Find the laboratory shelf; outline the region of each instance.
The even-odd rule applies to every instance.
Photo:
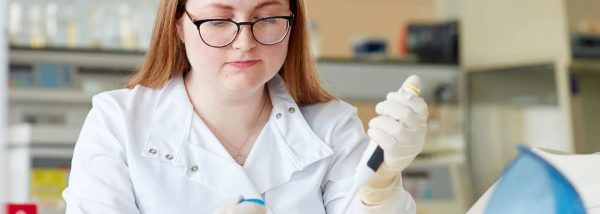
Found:
[[[424,64],[407,61],[394,60],[380,61],[360,61],[348,59],[318,59],[318,68],[325,88],[335,95],[343,99],[358,100],[382,100],[388,92],[398,90],[405,79],[412,74],[417,74],[422,78],[426,98],[434,92],[435,88],[441,84],[457,85],[460,74],[458,65],[450,64]],[[143,62],[144,52],[78,50],[64,49],[33,49],[12,47],[9,54],[11,64],[31,64],[43,62],[68,64],[77,67],[81,72],[89,68],[102,68],[109,72],[116,71],[125,76],[131,71],[136,69]]]
[[[344,99],[361,100],[383,100],[388,92],[395,91],[399,89],[406,78],[411,75],[415,74],[420,76],[423,84],[422,94],[427,99],[432,97],[436,87],[446,84],[457,86],[460,74],[458,66],[454,65],[425,64],[411,63],[379,63],[355,61],[331,61],[323,60],[318,62],[318,67],[324,86],[333,94]]]
[[[9,91],[9,102],[44,103],[50,103],[73,104],[91,104],[92,99],[92,95],[86,94],[78,89],[53,89],[31,88],[11,88]]]
[[[80,49],[75,50],[71,49],[36,49],[12,47],[9,52],[9,60],[11,64],[31,64],[43,62],[52,63],[60,63],[84,67],[99,67],[108,68],[131,69],[137,68],[143,60],[144,56],[144,52],[108,51],[100,51]]]
[[[574,59],[571,65],[571,72],[576,73],[591,73],[600,74],[600,59],[587,59],[577,58],[579,59]]]
[[[17,124],[11,126],[8,130],[8,144],[9,148],[14,147],[26,146],[41,147],[69,146],[70,147],[74,146],[80,131],[80,127],[72,127],[56,125],[42,124],[33,125],[27,124]]]

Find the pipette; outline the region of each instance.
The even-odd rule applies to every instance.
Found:
[[[344,204],[344,208],[342,214],[345,214],[350,206],[356,194],[361,187],[366,184],[379,168],[384,160],[384,152],[382,148],[375,143],[370,142],[368,147],[365,151],[361,160],[357,166],[355,172],[353,184]],[[420,78],[416,75],[412,75],[407,78],[398,92],[403,98],[409,99],[415,96],[420,96],[421,82]],[[369,158],[366,160],[364,159]]]

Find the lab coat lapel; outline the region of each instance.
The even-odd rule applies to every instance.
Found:
[[[229,197],[237,195],[242,195],[247,198],[261,198],[253,183],[246,174],[243,168],[231,159],[220,156],[191,143],[186,144],[186,149],[182,151],[181,160],[181,164],[185,165],[185,173],[187,177],[194,181],[199,183],[216,192],[222,193]]]
[[[259,197],[253,184],[244,171],[242,167],[238,165],[231,159],[224,158],[212,153],[197,145],[190,143],[189,139],[193,115],[193,109],[188,96],[184,85],[182,76],[177,76],[168,82],[164,87],[160,89],[155,108],[154,118],[151,127],[151,131],[143,150],[142,155],[148,158],[155,159],[180,167],[188,178],[218,192],[230,195],[238,195],[242,194],[246,197]]]
[[[271,99],[273,104],[273,108],[270,120],[254,147],[245,166],[248,175],[254,182],[257,189],[260,194],[289,182],[294,173],[302,170],[312,164],[333,154],[333,151],[314,133],[305,120],[298,106],[289,94],[284,80],[277,74],[268,84]]]
[[[143,148],[142,155],[148,158],[157,159],[169,163],[175,164],[182,146],[187,139],[189,133],[191,122],[193,109],[190,102],[185,89],[182,76],[178,76],[173,78],[158,91],[156,102],[153,106],[147,108],[154,108],[152,123],[150,125],[150,132],[147,140]]]
[[[332,155],[333,151],[314,133],[305,120],[298,106],[290,95],[282,78],[277,74],[268,84],[268,88],[273,106],[271,117],[269,122],[252,150],[252,154],[244,167],[237,165],[232,158],[220,155],[188,141],[193,139],[189,139],[193,115],[193,110],[184,85],[182,76],[175,77],[161,89],[156,105],[155,115],[151,127],[151,132],[142,152],[145,157],[160,160],[181,167],[188,178],[218,192],[228,195],[241,195],[258,198],[267,191],[289,182],[294,173],[302,170],[314,163]]]

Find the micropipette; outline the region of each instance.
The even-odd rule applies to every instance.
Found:
[[[356,168],[353,184],[344,204],[344,208],[342,214],[345,214],[350,206],[356,194],[361,187],[366,184],[379,168],[384,160],[384,152],[382,148],[374,143],[370,142],[368,147],[365,151],[361,160]],[[407,78],[398,92],[404,97],[408,99],[415,96],[420,96],[421,81],[419,77],[415,75],[411,75],[411,76]],[[368,160],[364,161],[366,157]],[[367,154],[371,154],[370,156]]]

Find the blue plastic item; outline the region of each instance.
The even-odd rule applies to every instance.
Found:
[[[525,146],[518,145],[519,157],[515,158],[503,173],[492,194],[486,208],[486,214],[551,214],[586,214],[584,205],[579,195],[571,183],[555,168],[552,165]]]
[[[249,199],[240,199],[238,202],[238,204],[244,203],[246,202],[255,203],[259,205],[264,206],[265,204],[265,202],[261,199],[257,199],[251,198]]]

